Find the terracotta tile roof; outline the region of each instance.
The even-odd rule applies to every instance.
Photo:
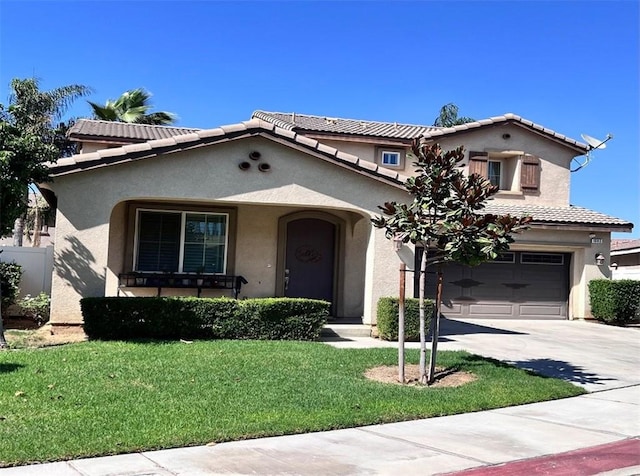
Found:
[[[640,248],[640,239],[612,239],[611,242],[611,251],[616,251],[629,250],[633,249]]]
[[[50,175],[54,177],[157,156],[167,152],[173,152],[205,146],[237,138],[257,135],[278,140],[301,148],[324,159],[364,174],[373,176],[399,187],[406,181],[407,177],[394,171],[383,168],[373,163],[321,143],[316,140],[286,129],[282,129],[271,123],[256,119],[208,130],[195,130],[191,132],[124,146],[99,150],[91,153],[75,155],[71,157],[57,159],[56,163],[49,164]]]
[[[533,219],[533,224],[540,224],[591,225],[596,227],[600,226],[621,228],[630,230],[633,226],[633,224],[625,220],[577,206],[570,205],[567,207],[552,207],[532,205],[502,204],[490,202],[485,209],[486,213],[505,214],[510,214],[513,216],[531,216]]]
[[[282,128],[298,132],[313,133],[337,134],[410,140],[422,136],[428,139],[432,139],[484,127],[508,123],[512,123],[559,141],[582,154],[586,153],[589,146],[512,113],[506,114],[447,128],[421,125],[413,125],[397,123],[368,121],[364,120],[336,118],[292,113],[270,112],[258,110],[253,113],[252,118],[261,119]]]
[[[299,131],[371,136],[376,137],[407,139],[412,139],[439,129],[438,127],[361,120],[327,117],[290,113],[284,113],[260,111],[254,111],[252,118],[262,119],[284,129]]]
[[[201,129],[166,126],[149,125],[86,119],[79,119],[69,131],[68,136],[73,139],[80,139],[89,137],[136,142],[160,139],[181,135],[193,133]]]

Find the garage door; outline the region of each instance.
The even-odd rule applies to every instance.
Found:
[[[509,252],[501,255],[497,260],[474,267],[467,267],[451,263],[443,268],[444,276],[443,303],[442,314],[447,317],[480,318],[566,319],[568,311],[569,269],[570,254],[560,253],[518,252]],[[427,295],[435,295],[435,273],[427,272]],[[416,284],[415,291],[417,296],[419,291]]]

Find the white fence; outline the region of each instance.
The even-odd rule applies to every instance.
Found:
[[[640,280],[640,266],[636,265],[637,266],[629,266],[619,267],[616,269],[612,269],[612,279],[616,280],[627,279],[636,280]]]
[[[2,246],[0,248],[3,252],[0,255],[0,261],[5,262],[15,262],[22,266],[23,273],[20,285],[20,297],[24,297],[27,293],[36,297],[41,291],[51,295],[51,283],[53,267],[53,246],[49,246],[45,248]]]

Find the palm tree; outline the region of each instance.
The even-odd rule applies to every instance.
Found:
[[[476,121],[475,119],[468,117],[459,117],[458,114],[459,109],[455,104],[451,103],[445,105],[441,108],[438,116],[435,120],[433,125],[437,127],[450,127]]]
[[[20,79],[15,77],[10,83],[11,91],[8,108],[1,118],[25,136],[36,138],[40,143],[49,148],[51,155],[49,159],[54,161],[69,148],[69,142],[63,134],[66,125],[63,121],[57,124],[74,100],[91,93],[91,89],[85,86],[76,84],[64,86],[47,91],[41,91],[39,87],[39,80],[35,78]],[[16,193],[24,187],[24,200],[17,200],[22,206],[14,208],[13,214],[16,218],[14,228],[14,246],[21,246],[24,228],[24,210],[26,206],[27,188],[30,183],[46,179],[46,168],[42,163],[46,161],[48,157],[31,157],[29,162],[22,162],[20,170],[27,174],[19,180],[13,182],[17,184]],[[19,173],[14,170],[14,175]],[[9,177],[3,177],[9,181]]]
[[[117,122],[137,123],[141,124],[164,125],[175,123],[176,118],[175,114],[163,111],[148,113],[152,106],[148,103],[152,95],[143,89],[137,89],[126,91],[116,100],[108,100],[104,106],[88,101],[93,110],[95,119]]]

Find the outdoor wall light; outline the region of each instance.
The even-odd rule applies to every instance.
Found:
[[[595,261],[598,266],[600,266],[604,265],[605,260],[605,256],[601,253],[596,253],[595,256]]]
[[[249,162],[244,161],[239,164],[239,168],[244,171],[250,169],[251,165]]]
[[[394,251],[398,252],[402,249],[403,243],[403,241],[400,235],[396,235],[395,237],[394,235],[393,241]]]

